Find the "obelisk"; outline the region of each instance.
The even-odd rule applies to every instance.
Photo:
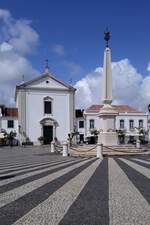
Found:
[[[113,146],[118,144],[118,137],[116,131],[115,125],[116,115],[119,113],[112,107],[111,102],[112,104],[112,78],[111,59],[111,51],[109,47],[108,46],[108,42],[110,38],[110,33],[108,32],[104,32],[105,47],[104,54],[103,74],[102,91],[102,100],[103,106],[100,111],[99,113],[100,121],[100,127],[99,142],[104,145],[107,146]]]

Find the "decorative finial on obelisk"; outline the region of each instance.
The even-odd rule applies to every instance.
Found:
[[[45,74],[49,74],[49,68],[48,63],[48,59],[46,59],[45,62],[45,68],[44,72]]]
[[[105,47],[108,48],[108,43],[110,39],[110,32],[108,31],[108,27],[104,33]]]

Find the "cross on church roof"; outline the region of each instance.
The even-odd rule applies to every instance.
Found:
[[[48,63],[48,59],[46,59],[45,62],[45,68],[44,72],[45,74],[49,74],[49,68]]]

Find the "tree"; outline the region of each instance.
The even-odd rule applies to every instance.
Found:
[[[95,136],[94,137],[94,142],[97,143],[99,131],[97,129],[93,129],[91,130],[90,131],[91,135]]]
[[[93,130],[90,130],[91,135],[98,136],[99,132],[99,131],[95,129],[91,129]]]

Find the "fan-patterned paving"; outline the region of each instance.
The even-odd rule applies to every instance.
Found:
[[[92,157],[63,157],[58,154],[54,154],[50,153],[49,148],[33,148],[6,148],[0,150],[0,225],[39,225],[73,225],[77,224],[82,225],[106,225],[110,224],[117,225],[132,224],[141,225],[145,225],[149,224],[150,218],[150,194],[149,190],[150,182],[150,156],[124,156],[106,157],[102,160]]]

